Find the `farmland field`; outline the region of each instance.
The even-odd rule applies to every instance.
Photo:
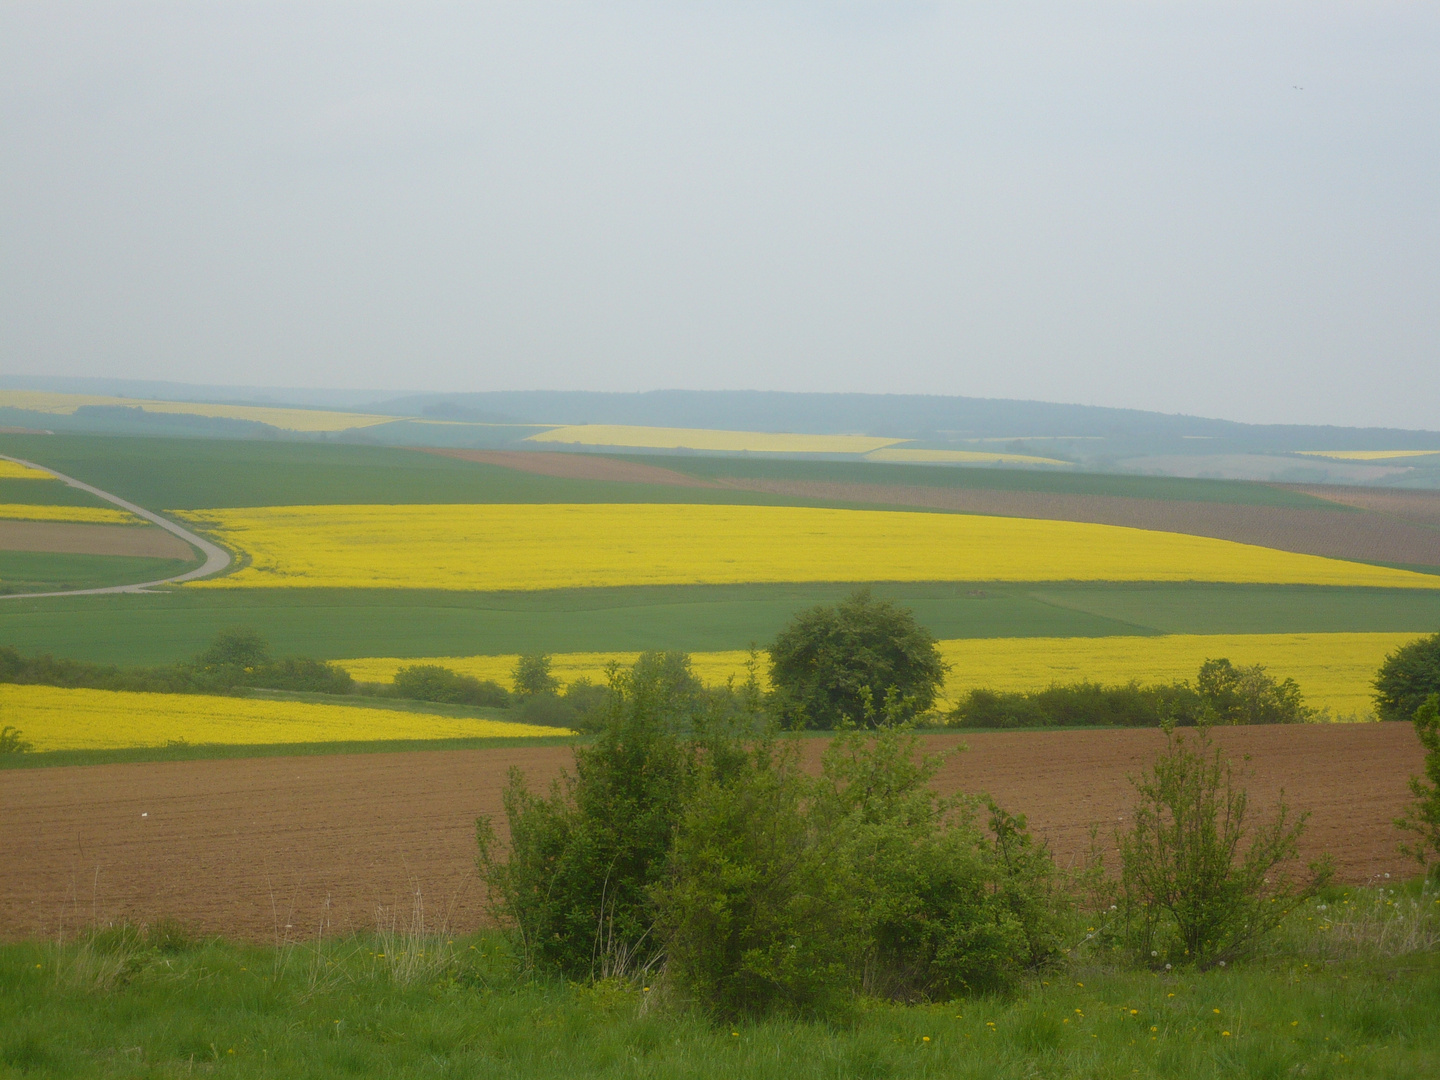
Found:
[[[124,510],[85,506],[29,504],[0,504],[0,520],[18,520],[85,523],[92,524],[142,524],[140,519]]]
[[[300,938],[312,938],[322,917],[337,931],[373,925],[376,905],[410,907],[417,888],[456,933],[482,925],[485,902],[473,870],[475,818],[498,811],[508,769],[518,767],[541,789],[572,757],[566,745],[499,749],[200,761],[10,771],[0,775],[0,866],[0,939],[49,934],[78,916],[141,920],[181,914],[195,930],[274,942],[277,908]],[[1407,800],[1406,777],[1420,768],[1421,750],[1408,724],[1286,726],[1226,729],[1219,736],[1232,755],[1250,755],[1255,806],[1269,806],[1283,787],[1297,808],[1314,811],[1302,856],[1333,852],[1342,881],[1363,882],[1375,874],[1407,872],[1390,822]],[[1160,742],[1158,731],[967,733],[967,751],[950,757],[938,782],[943,790],[987,791],[1029,820],[1066,866],[1087,850],[1091,822],[1115,822],[1132,804],[1127,774],[1137,770]],[[958,736],[936,735],[926,741],[933,750],[960,743]],[[812,764],[823,742],[809,739],[804,746]]]
[[[571,425],[558,427],[529,436],[526,440],[532,442],[599,446],[737,452],[836,454],[865,453],[903,441],[891,438],[838,435],[816,435],[613,425]]]
[[[889,463],[966,464],[1016,464],[1068,466],[1072,463],[1063,460],[1024,454],[977,450],[936,450],[902,447],[891,447],[873,451],[866,455],[868,461]]]
[[[0,597],[10,594],[96,588],[113,585],[162,580],[185,572],[195,566],[192,560],[134,555],[81,553],[52,550],[59,545],[49,544],[50,551],[16,550],[0,550]],[[17,612],[10,609],[28,601],[6,600],[7,607],[0,606],[0,622],[7,615],[14,619]],[[135,529],[142,541],[150,539],[150,530]],[[126,550],[121,544],[106,544],[108,550]],[[0,522],[0,539],[8,532]],[[15,637],[0,642],[12,643]],[[169,540],[169,534],[160,533]]]
[[[1440,577],[1173,533],[1048,520],[815,508],[591,503],[464,506],[303,506],[191,512],[186,518],[250,557],[250,564],[234,574],[191,587],[391,587],[509,590],[661,584],[821,581],[1186,581],[1440,588]]]
[[[416,450],[343,444],[94,436],[0,435],[0,451],[46,464],[147,507],[209,523],[243,557],[240,569],[211,583],[140,595],[0,601],[0,644],[100,662],[147,665],[185,660],[222,630],[240,626],[260,631],[279,652],[345,660],[502,657],[523,653],[630,655],[647,648],[691,651],[719,677],[752,643],[764,646],[798,609],[841,599],[858,583],[911,609],[957,659],[952,689],[967,687],[965,670],[1039,684],[1090,670],[1110,681],[1193,677],[1199,649],[1223,654],[1218,641],[1181,648],[1186,635],[1311,635],[1307,647],[1282,648],[1277,638],[1252,655],[1234,644],[1235,662],[1259,662],[1300,680],[1315,701],[1342,715],[1365,712],[1363,668],[1386,650],[1356,645],[1347,658],[1332,652],[1345,635],[1415,635],[1440,628],[1440,544],[1424,494],[1293,488],[1256,483],[865,462],[689,456],[608,456],[535,451]],[[14,592],[86,587],[163,577],[175,564],[126,559],[92,524],[0,521],[0,542],[55,550],[0,550],[0,584]],[[103,508],[94,498],[52,481],[0,476],[5,503]],[[113,530],[169,544],[147,525]],[[36,540],[16,530],[72,529]],[[603,663],[572,663],[597,679]]]
[[[67,415],[86,407],[112,407],[131,408],[155,413],[189,415],[251,421],[298,432],[333,432],[394,422],[398,417],[369,415],[313,409],[272,408],[252,406],[163,401],[92,395],[11,390],[0,390],[0,408],[63,415]]]
[[[1240,666],[1258,664],[1296,679],[1309,705],[1343,717],[1365,718],[1371,713],[1371,679],[1386,655],[1416,638],[1406,633],[1337,633],[1329,634],[1244,634],[1023,638],[977,638],[940,641],[939,648],[950,669],[941,703],[954,705],[969,689],[1020,690],[1082,680],[1120,685],[1135,679],[1145,684],[1192,680],[1203,661],[1224,656]],[[401,665],[429,662],[509,687],[518,655],[411,658],[357,658],[338,661],[356,680],[389,682]],[[560,653],[552,657],[552,673],[565,684],[581,678],[604,685],[609,664],[632,665],[639,654],[635,652]],[[693,672],[708,685],[723,685],[729,679],[744,683],[751,654],[743,650],[692,653]],[[758,677],[768,685],[761,656]]]
[[[170,590],[141,595],[61,597],[0,602],[0,640],[28,652],[50,652],[104,663],[151,664],[185,660],[223,629],[240,626],[260,631],[281,651],[334,659],[366,656],[415,657],[546,651],[564,653],[678,648],[687,651],[723,651],[767,644],[797,610],[842,599],[854,586],[821,583],[771,585],[663,586],[498,593],[395,589],[232,589]],[[1440,590],[1218,584],[1086,583],[920,583],[874,585],[875,594],[909,607],[940,638],[1088,637],[1109,635],[1342,632],[1433,632],[1440,624]]]
[[[570,734],[566,730],[516,723],[490,717],[461,717],[303,701],[148,693],[0,684],[0,709],[8,723],[20,729],[37,751],[146,747],[178,742],[237,745],[349,741],[547,736]]]

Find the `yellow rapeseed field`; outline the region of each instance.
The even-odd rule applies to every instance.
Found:
[[[332,432],[395,422],[399,417],[304,409],[162,401],[105,396],[10,390],[0,390],[0,407],[63,415],[73,414],[79,407],[94,406],[136,408],[155,413],[178,414],[259,422],[287,430],[310,432]]]
[[[819,435],[595,424],[563,426],[527,437],[527,441],[599,446],[741,452],[861,454],[906,440],[878,437],[847,435]]]
[[[895,447],[877,450],[866,455],[866,460],[893,463],[1020,464],[1068,465],[1073,464],[1060,459],[1006,452],[951,450],[932,450]]]
[[[1287,552],[1222,540],[1090,523],[921,512],[732,505],[618,504],[484,504],[476,505],[289,506],[197,511],[181,514],[248,555],[252,562],[234,574],[186,587],[368,587],[473,590],[515,590],[656,584],[830,581],[1212,581],[1440,588],[1439,576]]]
[[[39,750],[106,749],[163,745],[170,742],[247,745],[313,742],[568,735],[568,730],[482,719],[472,719],[341,705],[193,695],[138,693],[25,685],[0,684],[0,714]]]
[[[1240,665],[1262,664],[1278,677],[1294,677],[1312,706],[1329,709],[1338,718],[1365,718],[1370,711],[1370,681],[1386,655],[1417,636],[1412,633],[1304,633],[1266,634],[1130,636],[1087,638],[1015,638],[943,640],[938,647],[951,669],[945,691],[946,702],[953,703],[971,689],[1026,690],[1086,679],[1108,684],[1169,682],[1178,679],[1192,680],[1205,659],[1225,657]],[[516,655],[411,659],[371,658],[337,661],[358,680],[388,682],[401,665],[434,664],[511,688]],[[633,652],[553,654],[551,671],[566,686],[580,677],[604,685],[608,663],[632,664],[639,654]],[[722,685],[732,677],[739,686],[747,677],[748,651],[697,652],[691,656],[694,673],[708,685]],[[768,659],[761,652],[759,676],[765,685]]]
[[[122,509],[91,507],[21,504],[6,503],[0,505],[0,519],[101,524],[142,524],[144,520]]]
[[[1440,454],[1440,450],[1320,450],[1318,451],[1297,451],[1302,455],[1322,457],[1341,460],[1371,461],[1433,455]]]
[[[0,458],[0,479],[12,479],[55,480],[52,475],[42,470],[16,462]]]
[[[1371,679],[1387,654],[1419,635],[1411,633],[1300,633],[1292,634],[1175,635],[1139,637],[973,639],[942,641],[940,650],[951,668],[945,695],[954,702],[971,689],[1024,690],[1086,679],[1112,685],[1133,679],[1148,683],[1194,678],[1205,659],[1225,657],[1238,665],[1262,664],[1276,677],[1294,677],[1311,706],[1330,709],[1335,716],[1365,718],[1371,712]]]

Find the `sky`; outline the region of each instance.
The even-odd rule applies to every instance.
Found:
[[[1253,421],[1440,428],[1440,5],[1429,2],[942,2],[810,0],[564,3],[0,3],[0,373],[395,390],[586,389],[766,389],[957,394],[1131,407]]]

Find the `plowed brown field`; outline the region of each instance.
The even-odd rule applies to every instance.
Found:
[[[190,560],[196,555],[188,544],[166,531],[151,525],[115,525],[62,522],[7,521],[0,521],[0,550],[54,553],[134,556]]]
[[[263,941],[374,927],[379,907],[406,917],[419,889],[430,923],[463,932],[484,922],[483,896],[473,870],[475,817],[498,812],[507,769],[518,765],[540,787],[570,760],[568,747],[549,747],[10,770],[0,776],[0,939],[47,935],[97,919],[176,917],[199,930]],[[1407,777],[1421,769],[1422,753],[1409,724],[1370,724],[1226,729],[1216,736],[1233,755],[1250,755],[1252,806],[1267,808],[1283,785],[1293,806],[1313,812],[1302,855],[1334,854],[1343,880],[1360,883],[1377,874],[1413,872],[1395,850],[1398,836],[1391,823],[1408,800]],[[946,790],[988,791],[1010,809],[1025,813],[1064,864],[1082,856],[1092,821],[1107,835],[1127,820],[1133,798],[1125,776],[1140,769],[1163,740],[1153,730],[970,734],[967,752],[951,758],[939,781]],[[959,736],[932,736],[931,747],[955,746]],[[823,744],[809,739],[805,750],[813,762]]]

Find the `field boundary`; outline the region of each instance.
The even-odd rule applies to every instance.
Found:
[[[197,549],[205,556],[201,566],[179,575],[142,583],[77,590],[11,594],[4,596],[0,599],[18,599],[74,595],[91,595],[144,592],[155,586],[181,583],[218,574],[231,565],[232,557],[225,549],[156,513],[43,465],[22,459],[0,454],[0,459],[46,472],[70,487],[90,493],[156,525]]]

